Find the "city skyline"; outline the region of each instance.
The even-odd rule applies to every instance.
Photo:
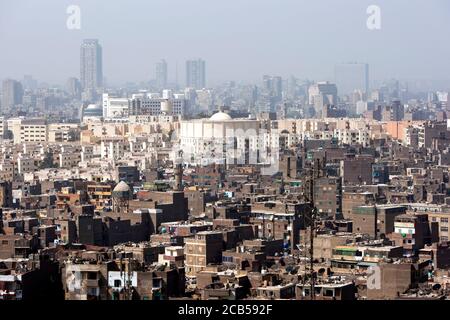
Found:
[[[450,23],[449,0],[251,0],[242,1],[168,0],[143,1],[68,0],[2,0],[0,4],[0,147],[0,306],[16,299],[54,305],[70,300],[91,301],[146,301],[153,312],[194,319],[251,316],[278,318],[280,312],[309,305],[307,301],[347,301],[386,300],[450,300],[450,44],[445,37]],[[349,317],[348,309],[332,314]],[[122,312],[134,311],[121,304]]]
[[[271,1],[250,2],[236,6],[231,3],[221,3],[211,6],[196,1],[190,6],[175,0],[171,4],[155,1],[150,4],[133,0],[130,5],[153,12],[158,18],[137,23],[124,18],[120,29],[111,22],[121,17],[118,5],[113,3],[98,11],[101,2],[95,3],[80,1],[76,4],[81,8],[81,30],[69,30],[66,26],[68,0],[54,6],[43,0],[38,6],[25,0],[16,4],[5,0],[0,6],[1,12],[18,9],[23,13],[13,21],[0,13],[1,26],[8,25],[8,33],[0,33],[0,40],[15,48],[0,58],[0,78],[20,79],[27,73],[42,81],[61,84],[70,77],[77,76],[76,48],[83,39],[98,38],[104,49],[104,73],[109,82],[114,85],[130,82],[148,81],[153,78],[152,66],[163,57],[171,67],[168,74],[168,82],[175,82],[175,64],[183,66],[183,62],[193,57],[200,57],[208,62],[209,82],[213,85],[230,80],[250,82],[256,82],[263,74],[277,74],[285,78],[291,75],[304,79],[333,80],[334,65],[351,61],[370,64],[373,82],[392,78],[438,82],[438,86],[449,86],[448,73],[450,66],[447,57],[450,52],[448,43],[442,40],[442,33],[449,21],[450,13],[448,1],[435,0],[425,3],[417,1],[378,1],[382,16],[381,30],[369,30],[366,25],[368,1],[347,0],[345,9],[336,14],[339,4],[332,3],[324,6],[323,1],[313,4],[303,1],[295,2],[285,0],[282,7]],[[166,17],[185,23],[183,28],[171,27],[160,20]],[[194,24],[187,23],[189,14],[197,10],[199,23]],[[147,37],[155,39],[148,43],[136,40],[145,38],[144,30],[155,30]],[[133,51],[125,52],[122,47],[132,47],[134,42],[138,44]],[[433,44],[433,50],[429,50],[421,39]],[[37,33],[41,34],[39,46],[33,39]],[[256,8],[261,8],[262,16],[252,14]],[[35,50],[24,50],[25,45],[35,45]],[[33,17],[28,17],[25,9],[33,9]],[[183,68],[179,68],[178,74],[184,74]],[[215,32],[208,31],[213,25]]]

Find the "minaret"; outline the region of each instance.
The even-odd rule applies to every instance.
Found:
[[[176,164],[174,172],[175,176],[175,184],[174,191],[183,191],[182,180],[183,172],[183,168],[181,163],[177,163],[179,164]]]
[[[120,181],[115,187],[113,190],[112,194],[113,206],[113,211],[116,213],[127,213],[129,208],[129,202],[132,197],[132,192],[128,184],[123,181]]]
[[[1,207],[0,210],[0,235],[3,234],[3,211]]]
[[[174,172],[175,180],[174,191],[183,191],[183,186],[182,182],[183,174],[182,157],[182,153],[181,149],[178,153],[179,159],[179,161],[175,161]]]

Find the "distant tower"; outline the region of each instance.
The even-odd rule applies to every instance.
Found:
[[[113,211],[117,213],[124,213],[128,211],[129,206],[129,202],[131,198],[131,190],[127,183],[126,184],[124,181],[120,181],[113,190],[112,194],[113,206]]]
[[[83,91],[90,90],[96,90],[103,86],[103,80],[102,57],[102,48],[99,43],[97,39],[87,39],[82,42],[80,53],[80,78],[81,86]]]
[[[72,77],[67,80],[66,90],[67,88],[68,93],[74,97],[80,98],[81,96],[81,84],[80,82],[77,78],[73,77]]]
[[[351,95],[353,91],[358,90],[362,90],[367,96],[369,92],[369,65],[365,63],[345,63],[343,64],[339,64],[335,66],[335,82],[339,91],[339,95]]]
[[[23,97],[24,93],[22,84],[15,80],[7,79],[2,82],[2,96],[0,113],[3,112],[8,112],[14,108],[15,106],[23,103]]]
[[[156,63],[155,70],[155,78],[158,89],[165,89],[167,85],[168,72],[167,63],[163,58],[162,60]]]
[[[174,169],[175,181],[174,191],[183,191],[182,176],[183,178],[183,170],[182,161],[177,161],[176,160]],[[178,155],[180,159],[182,156],[182,151],[179,151]]]
[[[191,60],[186,61],[186,87],[197,89],[202,89],[206,87],[206,66],[205,61],[201,59]]]

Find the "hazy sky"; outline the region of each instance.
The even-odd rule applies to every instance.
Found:
[[[182,85],[185,79],[184,68],[186,59],[201,57],[207,62],[207,81],[210,85],[224,80],[260,81],[263,74],[290,75],[318,80],[333,79],[334,64],[344,62],[354,61],[370,63],[371,80],[393,78],[450,79],[450,0],[213,0],[0,0],[0,79],[8,77],[22,79],[24,74],[29,74],[41,81],[64,83],[69,76],[79,77],[79,46],[83,38],[98,38],[103,48],[104,74],[110,83],[148,80],[154,76],[154,63],[164,57],[169,65],[169,81],[175,80],[175,63],[178,62],[179,80]],[[366,27],[367,7],[373,4],[381,6],[381,30],[371,31]],[[81,30],[69,30],[66,26],[67,15],[66,10],[69,5],[78,5],[81,9]]]

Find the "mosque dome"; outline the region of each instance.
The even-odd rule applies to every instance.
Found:
[[[82,111],[84,117],[89,117],[87,116],[96,117],[101,117],[103,114],[102,105],[90,104]]]
[[[89,104],[86,108],[85,110],[94,110],[101,109],[101,106],[99,106],[95,104]]]
[[[128,184],[123,181],[122,181],[118,183],[113,190],[112,195],[117,198],[129,198],[130,194],[130,190],[131,190]]]
[[[218,112],[216,113],[210,117],[210,121],[218,122],[223,121],[228,121],[233,119],[226,113],[222,112]]]

